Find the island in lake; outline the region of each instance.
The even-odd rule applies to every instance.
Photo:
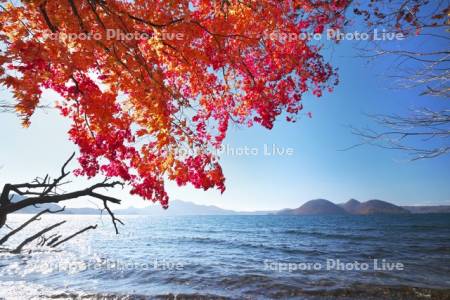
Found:
[[[368,215],[391,214],[407,214],[430,213],[450,213],[450,206],[398,206],[388,202],[376,199],[363,202],[353,199],[351,199],[344,203],[337,204],[325,199],[315,199],[307,202],[295,209],[284,209],[275,213],[278,215]]]

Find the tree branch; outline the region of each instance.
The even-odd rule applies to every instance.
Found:
[[[119,234],[118,227],[117,229],[117,224],[116,222],[120,223],[121,225],[125,225],[124,224],[120,219],[116,218],[114,214],[108,206],[107,204],[107,200],[104,200],[104,207],[107,211],[109,215],[110,215],[116,232],[116,234]]]
[[[56,243],[52,241],[48,244],[47,245],[52,247],[53,248],[57,247],[62,244],[79,235],[85,232],[86,231],[97,228],[97,225],[92,225],[94,226],[89,226],[75,233],[60,241]]]
[[[412,110],[409,116],[387,115],[369,115],[378,125],[386,129],[377,131],[369,128],[363,129],[351,127],[352,133],[361,138],[362,142],[342,150],[347,150],[367,144],[377,146],[385,149],[400,150],[406,152],[411,156],[411,160],[416,160],[428,158],[433,158],[445,155],[450,153],[450,110],[446,109],[439,111],[435,111],[426,108],[418,110]]]
[[[12,249],[11,253],[16,254],[21,252],[24,246],[28,244],[41,236],[47,232],[52,230],[57,227],[61,226],[62,224],[66,223],[66,221],[62,221],[62,222],[57,223],[42,230],[23,241],[22,243],[13,250]]]
[[[41,204],[57,203],[83,197],[91,197],[102,201],[106,209],[111,216],[117,233],[117,222],[123,224],[123,222],[116,218],[108,207],[108,203],[120,204],[121,200],[116,198],[98,193],[99,189],[113,188],[117,186],[125,186],[121,181],[108,181],[108,178],[85,189],[71,192],[60,191],[59,188],[68,182],[62,181],[71,173],[65,169],[74,157],[76,153],[73,153],[61,168],[61,175],[52,181],[48,175],[43,178],[36,178],[32,183],[12,184],[5,184],[0,195],[0,228],[6,224],[7,215],[29,206],[35,206]],[[16,202],[11,201],[15,194],[26,197]]]
[[[56,211],[52,211],[49,209],[44,210],[35,215],[27,221],[21,225],[17,228],[13,230],[7,234],[1,239],[0,240],[0,245],[4,244],[9,238],[17,233],[33,222],[37,220],[40,220],[39,217],[46,213],[58,213],[64,211],[65,207],[61,209]]]

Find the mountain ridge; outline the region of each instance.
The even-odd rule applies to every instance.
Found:
[[[365,202],[361,202],[355,199],[351,199],[344,203],[337,204],[325,199],[315,199],[307,202],[295,209],[285,209],[276,213],[279,215],[365,215],[388,214],[410,214],[411,212],[401,207],[388,202],[376,199],[369,200]]]
[[[347,213],[344,209],[335,204],[328,200],[324,199],[316,199],[308,201],[301,206],[295,209],[286,209],[278,212],[277,215],[286,215],[284,214],[291,215],[343,215]]]
[[[345,209],[348,213],[358,215],[383,214],[407,214],[411,212],[401,207],[388,202],[376,199],[369,200],[365,202],[361,202],[355,199],[351,199],[345,203],[337,204]]]
[[[223,209],[213,205],[201,205],[190,202],[179,200],[172,200],[169,209],[165,210],[157,204],[142,208],[131,207],[123,209],[116,209],[112,211],[119,215],[138,215],[161,216],[205,215],[304,215],[318,215],[322,214],[327,215],[333,214],[342,215],[357,215],[390,214],[394,213],[406,214],[410,213],[417,214],[450,213],[450,205],[436,205],[398,206],[388,202],[376,199],[363,202],[353,199],[346,202],[337,204],[325,199],[316,199],[306,202],[302,206],[293,209],[289,208],[273,211],[256,211],[246,212]],[[51,203],[37,206],[39,207],[30,206],[18,211],[17,213],[28,214],[35,214],[45,209],[58,210],[62,208],[62,205]],[[68,207],[62,214],[83,215],[98,215],[101,211],[97,208],[91,208],[87,207],[81,208],[72,208]],[[13,201],[18,201],[24,198],[15,196]],[[383,209],[380,210],[380,201]]]
[[[201,205],[190,202],[179,200],[172,200],[170,204],[169,209],[165,210],[160,205],[156,204],[141,208],[132,207],[121,209],[113,209],[113,212],[118,215],[135,215],[158,216],[172,216],[195,215],[266,215],[274,212],[272,211],[258,211],[246,212],[223,209],[213,205]],[[50,203],[48,204],[41,204],[37,206],[30,206],[16,212],[16,213],[27,214],[35,214],[43,210],[48,209],[55,211],[60,210],[63,206],[59,204]],[[87,207],[81,208],[74,208],[66,207],[64,211],[60,214],[73,215],[96,215],[100,214],[100,209]],[[24,198],[18,197],[14,197],[15,201],[19,201]]]

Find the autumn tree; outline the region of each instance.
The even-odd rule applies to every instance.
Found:
[[[8,1],[0,0],[0,83],[8,88],[14,96],[14,107],[27,127],[35,110],[41,103],[44,90],[56,91],[64,99],[54,103],[62,115],[73,122],[67,136],[79,147],[79,167],[74,174],[91,178],[100,174],[129,185],[132,193],[168,207],[168,198],[164,185],[165,180],[175,181],[179,186],[191,184],[196,188],[225,190],[225,180],[219,161],[213,150],[221,147],[231,123],[252,126],[256,123],[271,130],[276,119],[281,116],[292,122],[302,109],[302,96],[310,91],[318,97],[338,83],[335,70],[321,55],[321,44],[303,39],[282,39],[283,34],[321,33],[328,28],[338,29],[344,24],[344,12],[349,4],[347,0],[257,1],[223,0],[162,1],[74,0],[26,0],[15,5]]]
[[[448,102],[450,95],[450,52],[448,46],[450,38],[448,34],[450,24],[449,20],[450,8],[448,1],[408,0],[392,0],[384,1],[376,0],[366,4],[361,4],[353,7],[354,14],[361,17],[368,32],[377,29],[383,29],[389,32],[400,33],[406,38],[400,45],[391,46],[386,43],[373,41],[359,49],[363,58],[371,60],[384,59],[391,60],[393,67],[386,72],[389,79],[394,83],[396,87],[417,90],[417,107],[409,109],[409,113],[402,115],[390,115],[376,114],[370,116],[381,129],[377,130],[370,129],[353,128],[353,132],[362,138],[362,144],[370,144],[389,149],[401,150],[409,154],[412,160],[438,157],[450,153],[450,106]],[[439,108],[433,107],[424,101],[434,99],[439,100]]]

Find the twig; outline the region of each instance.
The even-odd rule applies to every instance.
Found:
[[[66,221],[62,221],[62,222],[57,223],[42,230],[23,241],[18,247],[10,252],[14,254],[20,253],[24,246],[28,244],[41,236],[47,232],[52,230],[57,227],[62,225],[62,224],[66,223]]]
[[[94,226],[89,226],[75,233],[60,241],[56,243],[52,243],[51,247],[53,248],[57,247],[63,243],[64,243],[80,234],[81,234],[88,230],[95,229],[97,228],[97,225],[92,225]],[[50,246],[49,243],[48,246]]]
[[[17,228],[13,230],[7,234],[1,239],[0,240],[0,245],[4,244],[9,238],[17,233],[33,222],[37,220],[40,220],[39,217],[44,214],[47,213],[56,213],[64,211],[65,208],[60,209],[62,210],[52,211],[49,209],[42,211],[35,215],[27,221],[21,225]]]

